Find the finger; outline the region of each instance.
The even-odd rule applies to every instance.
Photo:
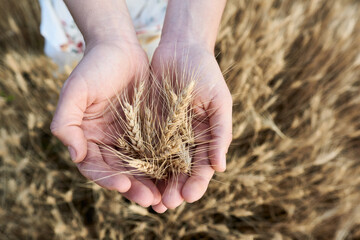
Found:
[[[104,161],[99,148],[97,144],[89,142],[87,148],[89,152],[86,157],[83,161],[77,164],[77,166],[82,175],[83,175],[90,180],[93,181],[102,187],[111,190],[116,190],[122,193],[127,191],[131,188],[131,183],[130,178],[123,174],[118,170],[113,169]]]
[[[87,105],[86,86],[85,82],[80,79],[82,78],[70,77],[65,83],[62,89],[56,111],[50,127],[52,132],[62,143],[68,147],[72,160],[77,163],[81,161],[85,158],[87,151],[87,142],[82,129],[81,126],[83,115]]]
[[[171,177],[168,182],[165,190],[162,197],[162,201],[165,206],[170,209],[174,209],[180,205],[184,200],[181,194],[182,188],[188,177],[188,176],[182,174],[180,175]]]
[[[210,145],[209,157],[211,164],[215,171],[223,172],[226,168],[226,154],[232,139],[232,101],[231,96],[227,89],[225,84],[225,90],[220,92],[213,98],[209,106],[209,122],[211,131],[211,135],[212,139]]]
[[[156,205],[160,203],[161,201],[161,194],[156,186],[153,181],[149,179],[145,179],[144,177],[135,176],[136,179],[143,184],[148,187],[151,192],[152,192],[153,196],[153,203],[152,201],[151,205]]]
[[[210,166],[208,155],[208,148],[209,148],[208,144],[204,144],[197,147],[193,162],[191,176],[187,180],[184,185],[182,189],[182,195],[185,201],[190,203],[194,202],[198,200],[203,196],[207,189],[210,181],[214,173],[214,169]]]
[[[130,177],[131,181],[131,187],[128,192],[121,194],[125,197],[130,200],[135,202],[140,205],[144,207],[149,207],[154,201],[153,193],[151,191],[148,187],[139,181],[132,177]]]
[[[161,202],[155,205],[152,205],[152,208],[155,212],[160,213],[164,213],[167,209],[167,207]]]
[[[158,213],[164,213],[167,209],[167,207],[163,204],[162,199],[161,200],[158,204],[152,205],[153,210]],[[161,196],[164,192],[166,188],[166,185],[164,181],[158,181],[156,185],[158,189],[161,194]]]

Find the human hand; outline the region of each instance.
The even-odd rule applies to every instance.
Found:
[[[101,144],[113,145],[113,131],[116,121],[109,121],[112,117],[108,107],[111,99],[122,91],[138,77],[148,72],[148,60],[138,41],[125,1],[111,0],[102,2],[95,0],[64,0],[85,40],[86,46],[84,57],[72,73],[63,86],[55,115],[51,125],[52,133],[60,139],[69,149],[71,157],[80,171],[84,176],[105,188],[119,191],[124,196],[143,206],[159,203],[161,196],[155,185],[150,181],[123,174],[125,170],[116,166],[117,158],[98,146]]]
[[[206,142],[198,147],[202,150],[196,151],[193,161],[191,176],[182,175],[165,183],[160,183],[158,186],[162,193],[162,202],[152,208],[157,211],[164,211],[168,208],[175,208],[181,204],[184,200],[189,203],[196,201],[202,197],[206,190],[215,170],[221,172],[225,170],[226,166],[226,160],[225,156],[232,138],[232,100],[231,95],[213,53],[202,45],[164,43],[159,46],[154,54],[151,65],[156,75],[160,76],[164,71],[174,75],[177,70],[179,77],[185,71],[194,71],[197,79],[193,102],[193,106],[197,121],[194,125],[195,136],[210,130],[209,134],[201,135],[201,142]]]
[[[127,198],[143,206],[148,206],[160,202],[161,196],[157,188],[151,180],[138,179],[134,176],[121,174],[126,170],[113,165],[118,160],[99,147],[100,142],[109,145],[114,145],[113,139],[109,136],[114,134],[110,125],[116,124],[116,122],[109,122],[111,111],[105,111],[109,106],[109,100],[119,94],[138,77],[148,71],[148,58],[138,43],[118,43],[110,42],[98,42],[88,45],[84,57],[69,77],[63,86],[55,115],[51,125],[52,133],[62,141],[69,149],[72,160],[76,163],[79,170],[84,176],[105,188],[118,191]]]

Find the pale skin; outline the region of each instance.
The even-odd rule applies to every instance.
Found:
[[[153,181],[125,174],[113,174],[113,170],[107,163],[117,160],[100,150],[97,144],[98,140],[111,144],[107,137],[107,124],[102,116],[111,98],[120,93],[139,75],[145,76],[149,70],[149,62],[138,41],[124,0],[64,0],[68,7],[85,39],[86,50],[83,58],[63,86],[55,115],[51,127],[52,133],[68,147],[72,160],[76,163],[79,170],[84,176],[105,188],[118,191],[127,198],[145,207],[151,206],[157,212],[162,213],[169,208],[174,209],[184,201],[191,202],[199,200],[204,194],[215,171],[223,172],[226,167],[226,153],[231,141],[232,125],[232,101],[230,93],[214,56],[214,47],[219,24],[226,0],[211,1],[205,0],[170,0],[168,6],[160,43],[150,65],[155,72],[160,72],[172,61],[181,61],[180,57],[186,50],[189,66],[199,66],[200,80],[197,85],[197,93],[194,103],[198,112],[208,120],[198,127],[205,129],[211,128],[209,151],[195,156],[197,165],[190,177],[182,176],[176,179],[176,184],[161,184],[155,185]]]

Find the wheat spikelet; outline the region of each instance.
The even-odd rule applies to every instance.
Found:
[[[128,155],[133,156],[137,156],[137,152],[135,151],[134,150],[128,142],[123,138],[119,138],[115,139],[117,140],[117,147],[123,151]]]
[[[141,172],[152,178],[159,179],[165,179],[169,176],[168,175],[165,168],[163,166],[153,163],[155,162],[147,161],[136,160],[132,161],[129,161],[129,166],[133,168],[137,171]]]
[[[179,156],[178,154],[179,159],[172,162],[171,166],[173,173],[177,174],[182,173],[188,173],[190,170],[191,162],[191,158],[190,153],[188,148],[187,150],[186,144],[182,144],[180,147]]]
[[[149,144],[150,146],[153,144],[153,140],[155,137],[155,131],[154,133],[155,125],[153,119],[154,118],[149,107],[145,106],[144,110],[143,133],[144,138],[145,142]]]
[[[165,76],[163,83],[164,87],[164,91],[166,99],[167,99],[168,107],[171,108],[171,106],[175,105],[178,98],[172,87],[170,78],[171,79],[168,75],[166,78]]]
[[[126,102],[123,104],[124,108],[123,108],[126,118],[127,122],[126,127],[127,125],[127,136],[128,136],[131,143],[131,147],[138,153],[143,156],[145,152],[145,148],[143,144],[143,141],[141,137],[141,130],[140,125],[138,121],[137,112],[138,111],[136,107],[130,105],[130,104]]]
[[[145,147],[143,143],[144,142],[142,138],[141,133],[140,112],[139,112],[142,94],[143,94],[145,86],[145,82],[141,82],[138,88],[135,88],[134,92],[134,100],[132,105],[127,101],[127,97],[122,104],[126,120],[126,133],[131,143],[131,147],[141,156],[145,156]]]
[[[180,137],[175,137],[174,134],[180,127],[182,124],[186,123],[186,118],[195,83],[194,81],[191,81],[183,90],[170,110],[170,112],[163,128],[163,132],[161,141],[159,144],[160,147],[157,154],[170,155],[175,150],[173,149],[179,142],[176,140]],[[171,96],[171,102],[173,99]]]

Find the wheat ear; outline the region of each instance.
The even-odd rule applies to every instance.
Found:
[[[162,139],[161,140],[159,149],[158,154],[168,155],[174,152],[170,150],[179,142],[173,139],[177,139],[174,136],[177,130],[182,124],[186,117],[191,100],[193,91],[195,85],[195,81],[191,81],[183,90],[177,99],[172,109],[171,108],[163,129]]]

